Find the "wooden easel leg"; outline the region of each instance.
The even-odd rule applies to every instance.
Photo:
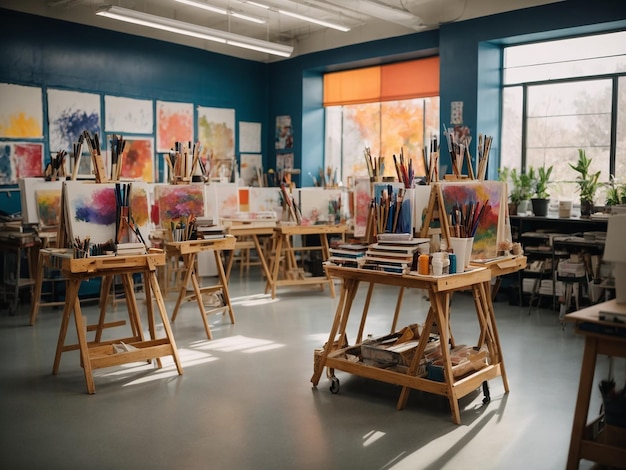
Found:
[[[95,342],[100,342],[102,337],[102,333],[105,326],[106,308],[107,310],[108,297],[113,281],[113,275],[107,275],[102,278],[102,282],[100,296],[100,313],[95,336]]]
[[[214,251],[218,274],[222,288],[222,293],[225,305],[228,309],[229,316],[232,324],[235,324],[235,318],[230,299],[228,288],[228,280],[225,274],[224,269],[220,255],[218,251]]]
[[[61,356],[63,352],[70,316],[74,306],[71,300],[72,298],[77,297],[78,289],[80,285],[80,281],[76,280],[70,280],[66,282],[66,302],[64,308],[60,330],[55,356],[52,373],[56,375],[58,372]]]
[[[177,368],[179,375],[183,375],[183,370],[180,361],[175,341],[167,315],[163,298],[158,284],[158,280],[155,271],[151,271],[146,274],[157,304],[157,308],[159,312],[164,330],[167,338],[172,348],[172,356]]]
[[[186,290],[193,271],[194,271],[195,254],[191,253],[193,254],[186,255],[184,259],[184,263],[186,267],[185,275],[184,277],[182,286],[180,286],[179,293],[172,315],[171,321],[174,322],[177,316],[183,300],[186,295]],[[199,302],[202,302],[201,298]]]
[[[78,343],[80,351],[80,355],[87,387],[88,394],[95,394],[95,386],[91,364],[89,356],[89,349],[86,334],[86,326],[82,314],[77,294],[78,294],[78,290],[76,290],[73,303],[74,305],[73,309],[76,329],[78,338]]]
[[[146,300],[146,304],[148,324],[149,333],[152,340],[156,340],[156,328],[154,316],[154,310],[153,305],[152,292],[150,284],[148,281],[150,275],[150,271],[147,271],[142,274],[144,279],[144,285]],[[156,357],[156,365],[158,369],[162,369],[162,363],[160,357]],[[158,277],[157,280],[158,283]]]
[[[201,317],[205,330],[208,339],[211,340],[212,339],[212,335],[206,312],[204,306],[202,295],[196,276],[195,267],[191,267],[190,270],[191,275],[190,278],[193,287],[194,293]]]
[[[143,328],[142,328],[140,316],[134,290],[134,285],[131,274],[122,274],[121,277],[125,294],[130,323],[133,336],[140,341],[144,341]]]

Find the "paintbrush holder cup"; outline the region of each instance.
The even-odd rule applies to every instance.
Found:
[[[473,247],[474,237],[467,238],[453,237],[449,237],[450,246],[456,256],[457,273],[463,272],[469,267],[470,263],[471,255]]]

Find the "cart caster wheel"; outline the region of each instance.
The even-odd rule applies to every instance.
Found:
[[[484,395],[482,402],[484,405],[488,404],[491,400],[489,386],[487,381],[483,381],[482,387]]]
[[[338,378],[336,377],[331,377],[331,384],[329,388],[329,389],[332,394],[336,394],[339,392],[340,388],[340,382]]]

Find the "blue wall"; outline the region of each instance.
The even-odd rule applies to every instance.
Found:
[[[626,28],[626,1],[606,0],[568,0],[563,2],[457,23],[443,25],[437,30],[329,50],[269,64],[246,61],[200,50],[0,9],[4,24],[0,47],[3,66],[0,70],[0,82],[72,89],[139,98],[191,102],[196,105],[235,108],[237,120],[261,122],[264,130],[262,146],[265,168],[275,165],[274,124],[276,115],[291,115],[293,124],[295,165],[302,169],[301,186],[313,185],[308,172],[315,172],[323,163],[323,134],[324,130],[321,77],[324,72],[440,54],[440,87],[441,123],[449,123],[451,101],[464,101],[464,124],[470,127],[473,135],[482,133],[494,136],[493,159],[499,154],[500,80],[501,45],[563,37],[588,32],[608,31]],[[488,175],[495,177],[496,166],[492,164]],[[0,207],[5,211],[4,197],[0,194]]]

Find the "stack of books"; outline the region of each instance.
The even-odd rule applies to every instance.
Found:
[[[117,244],[116,249],[116,255],[121,256],[142,255],[146,254],[146,247],[143,243],[139,242],[132,242],[130,243],[121,243]]]
[[[368,247],[366,244],[342,244],[334,248],[329,249],[330,254],[328,262],[339,266],[353,268],[358,268],[363,265]]]
[[[216,239],[223,238],[227,235],[226,228],[222,225],[218,225],[214,223],[212,218],[204,217],[199,217],[195,219],[196,229],[196,239]]]
[[[418,238],[389,240],[383,238],[379,238],[377,243],[371,244],[366,252],[363,266],[362,267],[366,269],[382,271],[399,274],[407,274],[412,270],[416,269],[418,253],[418,246],[423,243],[429,243],[429,239],[423,238]]]

